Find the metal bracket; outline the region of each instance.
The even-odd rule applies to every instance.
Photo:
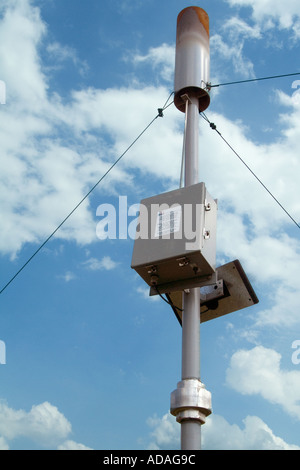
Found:
[[[210,285],[202,286],[200,289],[200,296],[201,302],[207,302],[211,300],[217,299],[224,296],[224,284],[222,279],[217,281],[217,283]]]
[[[187,93],[184,94],[179,97],[186,103],[187,103],[191,104],[192,102]]]
[[[217,274],[215,271],[212,275],[208,276],[195,276],[192,278],[177,281],[173,281],[169,283],[159,284],[159,292],[162,294],[181,291],[192,288],[205,286],[214,285],[218,282],[217,279]],[[153,289],[153,287],[150,287],[149,296],[157,295],[157,289]]]

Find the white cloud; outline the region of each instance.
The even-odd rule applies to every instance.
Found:
[[[80,75],[84,75],[88,69],[87,63],[80,60],[75,49],[68,46],[62,45],[56,41],[47,46],[47,51],[52,60],[55,60],[55,64],[51,68],[58,69],[56,68],[62,67],[63,63],[69,60],[78,68]]]
[[[15,255],[25,242],[37,241],[49,235],[63,219],[81,198],[85,187],[91,177],[90,173],[82,182],[81,177],[82,157],[75,151],[65,148],[59,140],[54,122],[56,115],[55,97],[52,102],[48,94],[49,88],[42,66],[38,50],[46,34],[46,27],[41,18],[39,9],[31,6],[30,1],[19,1],[7,2],[0,23],[0,56],[2,77],[6,83],[7,92],[6,105],[0,108],[1,120],[0,138],[1,162],[1,188],[0,195],[3,225],[0,243],[0,251]],[[70,222],[69,229],[64,235],[68,237],[80,219],[84,229],[78,232],[78,240],[91,240],[95,235],[91,225],[91,219],[86,203]]]
[[[245,427],[241,428],[237,425],[228,423],[222,416],[212,414],[207,419],[201,430],[203,450],[300,450],[298,446],[286,443],[283,439],[275,435],[266,423],[258,417],[254,416],[247,416],[243,421]],[[149,427],[153,429],[150,434],[150,443],[147,449],[156,450],[165,450],[180,449],[180,425],[173,416],[169,414],[165,414],[162,418],[155,416],[146,420]]]
[[[235,390],[240,393],[248,395],[260,395],[272,404],[280,405],[287,413],[296,418],[300,419],[300,371],[294,370],[290,371],[281,369],[281,355],[275,351],[261,346],[257,346],[251,350],[241,350],[233,354],[226,376],[227,383]]]
[[[257,25],[251,26],[243,20],[237,17],[231,17],[223,23],[220,32],[211,36],[210,40],[211,62],[215,64],[214,69],[218,68],[218,64],[221,65],[218,73],[224,76],[224,70],[228,70],[232,79],[232,66],[234,72],[240,77],[251,78],[255,78],[254,66],[253,62],[245,56],[244,50],[245,42],[251,40],[261,40],[261,34],[260,27]],[[225,60],[227,65],[226,67],[224,66]]]
[[[75,279],[76,279],[76,275],[72,272],[71,271],[67,271],[64,275],[58,276],[66,282],[69,282]]]
[[[275,435],[271,429],[259,417],[253,416],[248,416],[243,420],[244,428],[240,428],[237,424],[229,424],[223,417],[216,415],[211,415],[207,420],[203,428],[203,449],[210,450],[300,450],[298,446],[286,443],[283,439]]]
[[[261,39],[262,35],[260,29],[258,25],[251,26],[244,20],[238,17],[232,17],[224,22],[222,29],[228,34],[232,41],[237,41],[243,39]]]
[[[169,414],[165,414],[162,418],[155,416],[148,418],[147,423],[149,427],[153,429],[151,433],[151,441],[149,445],[148,444],[148,449],[154,450],[165,449],[171,450],[172,449],[178,449],[180,446],[180,429],[179,425],[176,420],[173,416]]]
[[[100,90],[91,88],[72,92],[70,100],[66,105],[57,93],[51,93],[39,53],[42,42],[47,48],[47,28],[41,18],[39,9],[31,6],[30,1],[6,2],[0,26],[0,45],[1,77],[7,85],[7,104],[0,108],[1,125],[0,134],[0,150],[1,154],[0,171],[0,201],[2,226],[0,242],[0,251],[15,257],[25,242],[38,243],[44,241],[56,228],[127,147],[157,113],[157,108],[163,105],[169,93],[165,88],[148,87],[141,89],[131,88]],[[174,150],[180,148],[181,139],[176,132],[178,120],[177,116],[167,123],[161,118],[159,127],[155,122],[156,139],[152,139],[154,131],[150,131],[142,139],[146,149],[141,166],[141,147],[137,144],[126,157],[127,167],[142,166],[143,171],[152,172],[160,166],[160,174],[165,175],[170,169],[168,162],[161,157],[166,154],[167,145]],[[54,236],[86,244],[96,240],[95,224],[86,199]],[[113,185],[110,175],[101,183],[101,188],[113,193],[116,184],[121,182],[123,187],[132,185],[133,177],[129,171],[125,171],[120,163],[113,171]],[[51,43],[50,50],[64,60],[68,56],[75,61],[76,52],[65,46]],[[108,145],[101,134],[110,136],[112,142]],[[176,166],[172,165],[170,177],[175,176]],[[175,116],[174,112],[168,112],[169,116]],[[162,62],[166,55],[157,60]]]
[[[34,446],[38,445],[42,448],[50,449],[55,447],[59,450],[90,450],[90,448],[82,444],[76,442],[72,440],[66,439],[72,432],[72,427],[70,423],[62,413],[54,406],[47,401],[38,405],[34,405],[29,412],[21,409],[17,410],[10,408],[4,400],[0,400],[0,450],[10,450],[10,444],[16,439],[25,438],[31,440]]]
[[[92,449],[82,444],[74,442],[75,441],[69,440],[67,441],[66,441],[62,444],[60,444],[57,448],[57,450],[92,450]]]
[[[9,446],[5,440],[4,438],[0,437],[0,450],[9,450]]]
[[[25,437],[31,439],[32,441],[41,445],[51,446],[57,444],[71,433],[71,425],[61,412],[54,406],[47,402],[38,405],[34,405],[29,412],[22,410],[15,410],[9,407],[2,401],[0,404],[0,435],[3,440],[2,442],[4,446],[6,441],[10,441],[20,437]]]
[[[293,287],[291,282],[289,286],[287,283],[277,285],[271,295],[272,296],[271,307],[260,310],[256,315],[254,321],[255,325],[259,327],[265,327],[272,326],[276,328],[279,327],[283,327],[291,329],[299,326],[299,291],[297,286]],[[270,294],[266,293],[266,299]]]
[[[118,265],[118,263],[114,261],[108,256],[104,256],[100,261],[96,258],[91,258],[84,262],[83,265],[85,268],[93,271],[100,270],[111,270],[115,269]]]
[[[39,8],[33,8],[27,0],[5,3],[4,17],[0,21],[0,44],[6,44],[0,48],[1,74],[7,86],[7,104],[0,108],[2,126],[0,130],[1,172],[1,188],[0,192],[2,227],[0,243],[0,251],[15,256],[25,243],[43,241],[63,220],[111,165],[111,160],[116,159],[129,143],[130,138],[142,130],[139,121],[140,111],[133,106],[132,100],[144,109],[150,109],[151,96],[142,101],[142,92],[134,94],[134,90],[113,91],[109,90],[104,91],[96,90],[73,94],[73,98],[69,105],[63,105],[60,97],[56,94],[51,95],[38,51],[47,35],[47,29],[40,16]],[[84,245],[96,239],[95,227],[87,199],[55,236],[67,239],[74,239]],[[123,186],[130,184],[133,178],[119,167],[114,169],[114,183],[122,181]],[[99,130],[109,131],[114,141],[118,139],[116,146],[109,149],[99,135]],[[75,52],[61,46],[52,44],[52,52],[61,56],[74,56]],[[122,106],[125,116],[122,122],[130,124],[130,129],[120,125],[120,120],[116,118],[116,109],[120,113]],[[108,176],[101,186],[112,192],[113,187]],[[63,143],[65,138],[68,142],[68,147]],[[157,111],[151,107],[151,114]],[[97,137],[92,133],[97,129]],[[88,103],[83,102],[89,97]]]
[[[36,110],[42,106],[46,98],[47,88],[45,77],[42,72],[37,47],[44,36],[47,28],[41,18],[39,9],[34,7],[27,1],[19,1],[15,0],[11,2],[5,2],[1,9],[5,13],[0,22],[0,44],[1,72],[7,85],[7,101],[16,100],[24,107],[29,105]]]
[[[128,147],[141,131],[157,113],[157,108],[153,106],[154,100],[159,107],[164,103],[169,92],[163,88],[148,87],[142,90],[131,89],[111,90],[102,90],[90,89],[72,93],[72,101],[67,105],[47,101],[47,113],[34,118],[33,125],[29,130],[31,119],[31,111],[28,107],[25,126],[15,129],[15,123],[20,121],[19,116],[8,104],[6,108],[1,108],[6,124],[0,131],[2,152],[1,169],[1,189],[0,194],[3,223],[0,244],[0,251],[15,255],[25,242],[37,242],[46,238],[69,213],[99,178],[107,171],[111,164]],[[143,137],[143,164],[140,159],[141,149],[139,142],[126,157],[126,165],[128,169],[138,166],[144,171],[174,177],[180,164],[181,137],[177,132],[178,115],[168,111],[168,116],[172,118],[166,122],[161,118]],[[57,237],[73,239],[82,244],[90,243],[96,239],[95,227],[87,199],[57,233]],[[109,176],[101,184],[101,188],[112,193],[116,184],[121,181],[123,186],[132,184],[133,176],[120,165],[113,172],[113,185]],[[67,149],[62,143],[62,138],[56,137],[60,126],[68,133],[67,141],[72,134],[73,144]],[[167,159],[162,158],[171,149],[179,156],[177,165],[170,166]],[[92,134],[96,131],[110,134],[113,143],[109,148],[101,138]],[[40,130],[44,128],[45,138],[40,135]],[[139,121],[143,114],[143,124]]]
[[[129,59],[136,64],[140,64],[149,63],[152,67],[159,75],[160,77],[169,82],[173,79],[175,63],[175,46],[164,43],[160,46],[150,48],[147,55],[135,54]]]
[[[136,289],[139,294],[145,299],[153,301],[159,301],[159,295],[149,296],[149,288],[140,286]]]
[[[216,58],[216,63],[218,63],[219,59],[226,59],[227,63],[233,65],[234,72],[239,74],[242,77],[254,77],[254,66],[252,62],[244,56],[243,49],[244,45],[243,41],[232,41],[232,43],[227,40],[225,41],[220,34],[216,34],[211,37],[210,42],[212,52],[212,56]]]
[[[231,6],[251,7],[252,9],[253,18],[259,23],[263,23],[269,28],[275,25],[269,20],[274,20],[282,29],[293,29],[296,34],[299,27],[300,13],[300,6],[298,0],[291,0],[288,2],[283,2],[280,0],[227,0]]]

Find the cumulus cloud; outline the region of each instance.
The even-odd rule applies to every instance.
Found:
[[[4,14],[0,22],[0,55],[2,67],[1,73],[7,85],[7,100],[14,100],[15,106],[24,107],[28,105],[36,111],[42,107],[45,101],[47,93],[47,83],[44,75],[42,71],[38,52],[37,48],[46,33],[46,26],[41,18],[39,9],[32,6],[29,1],[17,1],[15,0],[11,2],[3,1],[0,12]]]
[[[154,450],[165,449],[171,450],[172,449],[178,449],[180,446],[180,428],[176,420],[173,416],[169,414],[165,414],[162,418],[155,416],[148,418],[147,423],[149,427],[153,429],[151,433],[151,441],[148,446],[148,449]]]
[[[170,83],[173,77],[175,62],[175,46],[164,43],[157,47],[150,48],[147,54],[144,55],[140,54],[135,54],[130,58],[134,64],[150,64],[158,73],[160,77]]]
[[[285,3],[279,0],[227,0],[231,6],[235,6],[248,7],[252,8],[252,14],[254,19],[259,23],[263,23],[268,28],[274,26],[273,20],[283,29],[293,29],[298,38],[300,14],[300,7],[299,2],[293,0]]]
[[[281,366],[281,355],[272,349],[257,346],[250,350],[240,350],[233,354],[226,375],[226,381],[229,386],[239,393],[246,395],[259,395],[274,405],[278,405],[287,413],[295,418],[300,419],[300,372],[296,370],[284,370]],[[279,436],[275,435],[269,426],[260,418],[256,416],[247,416],[243,421],[243,427],[233,423],[229,423],[223,416],[211,414],[202,428],[202,448],[208,450],[300,450],[299,446],[286,442]],[[149,449],[178,449],[180,445],[180,426],[169,413],[160,418],[154,415],[147,423],[151,428]]]
[[[254,77],[254,65],[251,60],[246,58],[243,51],[244,45],[243,41],[231,41],[225,40],[220,34],[216,34],[211,37],[210,41],[211,47],[213,50],[212,54],[216,59],[216,63],[221,57],[226,59],[228,64],[232,64],[234,72],[245,78]]]
[[[46,34],[47,29],[40,16],[39,9],[34,7],[27,1],[15,1],[5,3],[6,8],[0,21],[0,44],[5,45],[0,48],[0,59],[3,66],[1,72],[7,88],[6,104],[0,108],[1,124],[0,134],[1,168],[1,185],[0,196],[3,225],[0,246],[1,252],[15,255],[25,242],[34,242],[51,233],[60,219],[63,220],[76,201],[80,201],[87,179],[82,183],[79,176],[82,160],[78,152],[65,147],[58,136],[53,123],[55,106],[49,93],[49,85],[43,71],[38,49]],[[86,203],[75,217],[65,234],[66,239],[70,236],[70,231],[76,219],[84,225],[78,236],[81,241],[93,238],[94,232],[90,226],[91,218]]]
[[[212,414],[207,419],[201,430],[202,438],[202,450],[300,450],[300,447],[287,443],[281,438],[275,435],[268,425],[261,419],[255,416],[247,416],[243,421],[243,428],[235,424],[231,424],[222,416]],[[162,418],[155,416],[147,420],[147,424],[152,428],[148,449],[155,450],[175,450],[180,448],[180,425],[173,416],[169,414],[165,414]]]
[[[16,410],[12,408],[2,399],[0,402],[0,450],[9,450],[11,445],[13,446],[15,439],[22,438],[29,439],[33,444],[47,449],[56,448],[59,450],[90,450],[90,448],[67,438],[72,432],[72,428],[71,424],[65,416],[59,411],[57,407],[47,402],[42,403],[38,405],[33,405],[29,412],[22,409]]]
[[[242,39],[261,39],[262,37],[261,31],[258,25],[253,25],[255,26],[250,25],[244,20],[238,17],[231,17],[224,22],[223,27],[224,31],[229,34],[230,38],[235,41]]]
[[[210,450],[300,450],[298,446],[286,443],[283,439],[275,435],[266,423],[258,417],[254,416],[247,416],[243,421],[244,427],[242,428],[235,424],[230,424],[221,416],[215,415],[211,415],[203,427],[203,449]]]
[[[273,404],[278,405],[283,408],[285,412],[300,420],[300,372],[296,370],[289,371],[281,368],[281,355],[272,349],[265,348],[262,346],[258,346],[250,350],[240,350],[233,354],[230,364],[226,374],[227,384],[240,393],[247,395],[260,395],[266,400]]]
[[[71,433],[71,424],[57,408],[48,402],[33,406],[29,412],[22,410],[15,410],[11,408],[4,402],[0,402],[0,435],[2,439],[2,443],[13,440],[19,437],[26,437],[41,445],[46,445],[51,446],[57,444]]]
[[[163,105],[169,93],[164,87],[157,88],[152,86],[141,89],[129,88],[103,90],[92,88],[71,91],[70,99],[67,103],[55,92],[51,92],[51,85],[39,54],[42,44],[47,44],[47,27],[41,18],[39,9],[24,1],[5,2],[0,21],[0,43],[6,46],[0,48],[1,76],[7,87],[6,105],[0,107],[1,126],[0,133],[1,160],[0,165],[0,201],[2,226],[0,242],[0,251],[15,257],[25,243],[44,241],[65,218],[84,196],[157,113],[157,108]],[[79,244],[87,244],[96,240],[94,217],[90,210],[89,203],[86,199],[55,235],[60,238],[76,240]],[[180,145],[180,137],[176,133],[177,122],[175,118],[167,126],[163,119],[154,139],[150,131],[144,142],[149,154],[143,156],[142,171],[151,171],[163,161],[162,156],[166,149],[167,139],[175,150],[176,143]],[[108,176],[100,187],[111,194],[116,184],[121,183],[123,187],[131,187],[133,176],[120,165],[113,170],[113,182]],[[47,51],[60,57],[60,63],[68,57],[75,61],[75,51],[52,42]],[[138,144],[127,160],[129,167],[139,167],[141,148]],[[161,164],[161,174],[167,174],[168,162]],[[78,65],[78,74],[82,65]]]

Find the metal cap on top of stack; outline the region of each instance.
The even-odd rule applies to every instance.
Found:
[[[174,101],[175,105],[180,111],[185,112],[185,102],[182,96],[191,94],[199,99],[199,112],[204,111],[210,105],[210,97],[207,88],[207,84],[209,83],[210,65],[209,36],[209,18],[206,12],[198,7],[192,6],[184,9],[179,13],[177,20],[176,50],[175,65],[174,90]]]

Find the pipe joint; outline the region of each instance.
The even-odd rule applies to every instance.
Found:
[[[171,393],[171,404],[170,411],[172,415],[176,416],[176,420],[180,423],[184,420],[195,420],[203,424],[205,423],[206,419],[212,412],[211,397],[211,393],[205,389],[205,386],[197,379],[185,379],[177,383],[177,389]]]

